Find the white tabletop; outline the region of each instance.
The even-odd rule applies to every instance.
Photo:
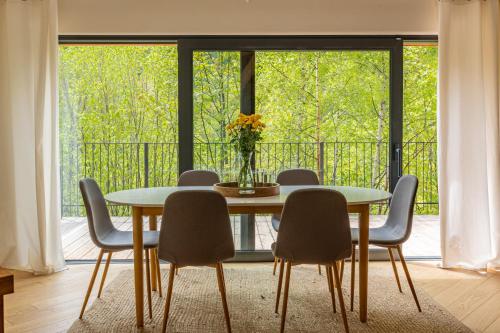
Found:
[[[280,195],[276,196],[268,197],[249,198],[245,197],[241,198],[226,198],[228,206],[275,206],[284,205],[288,195],[295,190],[307,188],[321,188],[337,190],[343,194],[346,198],[348,205],[368,204],[386,201],[391,198],[391,194],[385,191],[376,189],[356,187],[336,186],[325,186],[320,185],[316,186],[280,186]],[[108,202],[123,205],[141,207],[163,207],[166,198],[171,193],[182,190],[213,190],[213,186],[187,186],[183,187],[160,187],[132,189],[109,193],[104,197]]]

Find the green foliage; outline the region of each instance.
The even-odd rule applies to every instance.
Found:
[[[130,187],[172,185],[177,181],[177,109],[177,50],[175,46],[159,45],[86,46],[60,46],[59,89],[62,189],[62,198],[66,214],[82,214],[77,179],[86,176],[95,177],[106,192]],[[330,184],[388,188],[390,56],[389,51],[292,51],[282,52],[256,51],[256,112],[262,115],[267,127],[256,147],[255,163],[257,168],[273,175],[285,168],[304,167],[316,170],[324,182]],[[193,54],[194,167],[214,169],[227,179],[235,167],[236,156],[225,127],[240,113],[240,52],[216,52],[200,51]],[[417,213],[438,213],[437,202],[436,113],[437,47],[410,46],[404,48],[404,129],[403,172],[417,175],[420,180]]]

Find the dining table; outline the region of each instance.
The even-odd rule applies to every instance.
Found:
[[[298,189],[311,188],[320,188],[336,190],[342,193],[346,199],[349,213],[359,214],[359,286],[358,290],[359,296],[359,314],[361,322],[366,322],[368,317],[368,273],[370,204],[384,203],[391,198],[391,194],[386,191],[372,188],[341,186],[311,185],[302,186],[281,186],[279,195],[267,197],[226,197],[229,214],[277,214],[281,213],[286,200],[289,194]],[[134,276],[136,323],[138,328],[144,327],[144,303],[143,230],[143,217],[149,217],[149,230],[157,230],[157,216],[162,216],[164,203],[167,197],[176,191],[195,190],[213,190],[212,186],[175,186],[171,187],[157,187],[132,189],[109,193],[104,197],[109,203],[131,207],[132,213]],[[155,275],[160,273],[160,268],[152,260],[151,274],[153,275],[152,282],[152,289],[157,290]]]

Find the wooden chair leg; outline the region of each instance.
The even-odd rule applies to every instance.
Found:
[[[274,277],[276,274],[277,265],[279,261],[279,260],[276,256],[274,259],[273,275]]]
[[[390,247],[387,248],[389,254],[393,270],[398,287],[399,290],[402,294],[402,290],[400,281],[396,265],[392,251]]]
[[[275,313],[278,313],[279,303],[281,294],[281,290],[283,278],[283,274],[285,269],[285,261],[284,259],[280,259],[279,277],[278,282],[277,292],[276,299],[275,309]]]
[[[340,281],[339,271],[337,266],[334,262],[333,267],[333,273],[336,283],[338,287],[337,289],[339,300],[344,326],[346,333],[350,332],[349,331],[348,323],[347,318],[345,306],[343,298],[343,294],[341,286]]]
[[[175,264],[171,264],[170,266],[169,275],[167,294],[165,305],[163,321],[162,326],[162,332],[166,332],[166,330],[169,314],[171,300],[172,296],[172,292],[175,274],[176,265]]]
[[[223,305],[226,324],[227,330],[230,333],[232,332],[231,328],[230,317],[227,302],[226,294],[226,290],[223,271],[223,267],[221,263],[218,263],[216,267],[217,273],[218,282],[222,300]]]
[[[145,249],[145,257],[146,263],[145,261],[146,269],[146,276],[147,296],[148,300],[149,318],[152,319],[152,298],[151,294],[152,292],[151,279],[150,264],[151,264],[150,260],[150,256],[149,249]]]
[[[105,267],[103,272],[103,276],[102,276],[98,294],[96,298],[100,298],[102,293],[103,288],[107,274],[109,267],[110,261],[111,263],[112,252],[109,252],[107,257]]]
[[[286,270],[285,285],[283,303],[282,308],[281,321],[280,332],[282,333],[284,332],[286,317],[287,305],[288,301],[288,297],[290,281],[291,269],[292,263],[288,260]]]
[[[104,252],[102,248],[99,253],[93,273],[89,284],[82,308],[80,314],[79,319],[82,319],[87,304],[93,287],[102,259]]]
[[[329,273],[328,265],[325,265],[326,277],[327,277],[328,285],[329,292],[331,292],[331,287],[330,272]]]
[[[222,263],[220,263],[221,267],[221,275],[223,283],[223,287],[225,292],[225,294],[227,294],[226,289],[225,280],[225,276],[223,268]]]
[[[318,265],[318,271],[319,275],[322,275],[321,266],[322,265]]]
[[[157,270],[156,279],[157,277],[157,285],[158,289],[159,297],[162,297],[162,290],[161,279],[162,281],[161,274],[161,269],[158,254],[158,249],[156,249],[154,250]]]
[[[355,277],[356,257],[356,246],[352,244],[351,268],[351,283],[350,287],[351,287],[350,307],[350,311],[353,311],[354,296],[355,286]]]
[[[344,270],[345,260],[342,260],[340,263],[340,282],[342,285],[343,280]]]
[[[333,277],[331,272],[331,268],[327,265],[325,268],[327,276],[328,285],[330,294],[331,294],[331,298],[333,311],[334,315],[336,312],[336,307],[335,292],[335,288],[333,282]]]
[[[406,262],[402,253],[401,246],[399,245],[398,244],[397,249],[404,271],[413,296],[419,312],[422,312],[417,296],[408,268],[406,264]]]

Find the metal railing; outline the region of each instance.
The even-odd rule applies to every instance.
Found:
[[[175,185],[178,177],[178,143],[115,143],[94,142],[61,145],[60,163],[62,212],[63,216],[85,216],[78,187],[78,180],[85,177],[95,178],[105,193],[131,188],[165,186]],[[255,158],[255,169],[273,179],[282,170],[292,168],[309,168],[317,171],[321,182],[325,184],[348,186],[357,186],[388,189],[389,147],[388,142],[370,142],[318,142],[257,143]],[[416,210],[416,214],[438,214],[437,175],[437,153],[436,142],[406,142],[403,146],[403,174],[415,174],[420,180]],[[236,168],[236,155],[231,145],[227,143],[194,143],[194,169],[210,169],[218,172],[223,180],[233,179]],[[113,215],[130,214],[127,208],[116,206],[111,208]],[[374,213],[384,213],[386,208],[384,204],[374,208]]]

